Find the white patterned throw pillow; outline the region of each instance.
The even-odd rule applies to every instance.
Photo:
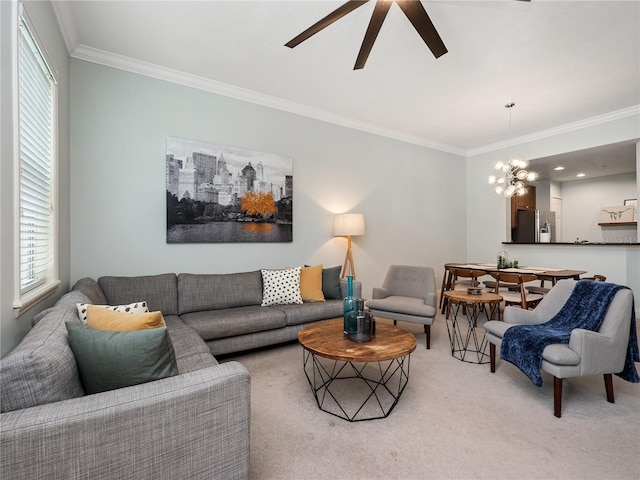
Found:
[[[280,270],[261,270],[263,282],[263,295],[262,306],[285,304],[303,304],[300,289],[300,277],[301,267],[297,267]]]
[[[116,312],[125,313],[144,313],[149,312],[148,307],[146,301],[139,302],[135,302],[127,305],[119,305],[115,306],[107,305],[95,305],[93,306],[98,307],[112,310]],[[89,304],[77,303],[76,305],[78,312],[79,317],[83,324],[87,325],[87,308]]]

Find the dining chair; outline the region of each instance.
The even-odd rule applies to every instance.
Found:
[[[444,264],[444,273],[442,279],[440,294],[439,303],[439,308],[441,309],[441,313],[445,313],[445,301],[444,292],[450,289],[451,285],[452,277],[452,271],[456,266],[449,264]]]
[[[465,290],[470,287],[476,287],[480,286],[479,278],[486,275],[486,271],[467,268],[452,268],[451,273],[452,277],[450,289],[453,290]]]
[[[588,277],[582,277],[579,279],[584,280],[590,280],[604,282],[606,281],[607,277],[599,274],[595,274],[595,275]]]
[[[553,286],[553,278],[549,276],[538,274],[537,276],[540,281],[540,286],[525,286],[525,288],[529,293],[545,295],[550,291],[551,287],[545,287],[545,282],[548,281],[552,284],[550,285]]]
[[[535,307],[542,299],[544,295],[537,293],[531,293],[527,291],[524,284],[530,282],[535,281],[539,278],[533,274],[512,273],[502,272],[491,272],[490,274],[495,280],[495,293],[500,294],[503,298],[506,306],[512,305],[519,306],[524,309]],[[504,287],[505,283],[509,288],[501,288],[501,283]]]
[[[466,290],[471,287],[481,287],[481,282],[477,279],[487,274],[486,271],[467,268],[459,268],[453,267],[449,269],[451,278],[447,290]],[[444,298],[442,305],[442,313],[445,313],[445,318],[449,319],[449,310],[448,299]]]

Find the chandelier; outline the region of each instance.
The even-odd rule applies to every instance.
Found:
[[[502,194],[509,198],[515,195],[524,195],[527,191],[524,181],[534,181],[536,178],[536,173],[525,170],[529,165],[527,161],[518,158],[514,158],[511,154],[511,110],[515,103],[509,103],[504,106],[509,109],[509,138],[508,147],[510,156],[509,161],[505,163],[501,161],[496,163],[495,169],[501,171],[500,178],[492,174],[489,178],[489,184],[495,185],[494,191],[498,194]]]

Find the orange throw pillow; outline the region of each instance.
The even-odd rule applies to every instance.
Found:
[[[100,330],[115,331],[128,331],[149,329],[167,326],[160,311],[144,313],[124,313],[98,307],[90,304],[87,308],[87,325]]]
[[[324,302],[325,298],[322,289],[322,272],[323,264],[314,266],[301,268],[300,281],[300,286],[301,296],[304,302]]]

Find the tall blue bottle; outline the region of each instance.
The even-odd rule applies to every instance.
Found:
[[[353,276],[348,274],[347,279],[348,290],[348,294],[343,300],[343,326],[344,334],[348,335],[350,328],[350,317],[355,315],[356,309],[356,304],[355,300],[353,296]]]

